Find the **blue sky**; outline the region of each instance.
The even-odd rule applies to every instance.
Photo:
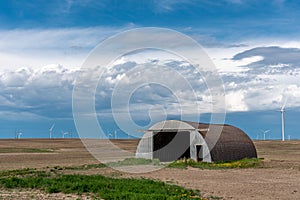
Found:
[[[61,137],[61,131],[76,132],[72,115],[72,89],[80,67],[91,51],[100,42],[113,35],[132,28],[151,27],[170,28],[188,35],[201,44],[214,63],[224,83],[227,115],[226,122],[237,126],[246,131],[252,138],[256,138],[261,129],[271,129],[270,138],[280,138],[280,114],[276,112],[287,98],[287,133],[293,138],[300,138],[300,130],[297,124],[300,114],[300,33],[299,16],[300,2],[280,0],[268,1],[233,0],[211,1],[176,0],[146,1],[85,1],[81,0],[51,1],[0,1],[0,134],[1,138],[13,137],[14,130],[21,130],[24,137],[48,137],[48,130],[55,121],[54,136]],[[145,65],[156,59],[160,65],[176,68],[185,64],[182,60],[155,52],[147,52],[142,56],[123,56],[113,65],[115,70],[106,72],[103,85],[99,87],[96,108],[105,131],[112,132],[117,129],[110,114],[111,90],[122,77],[126,77],[124,70],[140,65]],[[149,108],[153,114],[156,121],[160,119],[159,110],[164,109],[171,118],[176,118],[178,102],[162,87],[151,86],[138,91],[131,103],[133,119],[139,124],[149,125]],[[187,75],[190,81],[200,88],[198,92],[203,94],[199,102],[203,105],[208,102],[207,90],[197,83],[200,77]],[[201,120],[209,122],[208,114],[203,114]],[[118,130],[120,137],[125,137],[121,130]],[[193,110],[186,107],[187,113]],[[210,112],[203,109],[203,113]]]

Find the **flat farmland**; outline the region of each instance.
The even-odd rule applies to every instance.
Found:
[[[66,170],[65,173],[97,174],[101,174],[109,176],[113,174],[119,177],[147,178],[160,180],[193,189],[198,189],[206,196],[217,196],[223,199],[300,199],[300,141],[254,141],[258,154],[259,158],[263,158],[263,167],[259,168],[239,169],[213,170],[203,170],[195,168],[181,169],[166,168],[149,173],[139,174],[131,174],[120,172],[110,168],[92,169],[73,171]],[[87,164],[96,164],[100,163],[86,150],[80,139],[22,139],[18,140],[12,139],[3,140],[0,140],[0,170],[8,170],[24,168],[42,168],[58,166],[79,166]],[[113,143],[123,149],[134,153],[139,140],[113,140]],[[100,140],[96,142],[100,144],[105,140]]]
[[[83,144],[80,139],[21,139],[17,140],[13,139],[9,139],[7,140],[0,140],[0,170],[7,170],[25,168],[40,168],[58,166],[76,166],[88,164],[95,164],[99,163],[88,151]],[[137,145],[139,140],[114,140],[114,143],[124,150],[131,152],[135,152]],[[105,140],[93,140],[100,145],[105,143]]]

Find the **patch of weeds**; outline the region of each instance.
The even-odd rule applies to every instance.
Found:
[[[114,178],[97,175],[70,175],[58,174],[53,177],[48,177],[42,173],[34,175],[21,177],[14,177],[0,178],[0,187],[7,188],[27,188],[44,190],[49,193],[54,193],[61,192],[67,194],[73,193],[74,194],[81,194],[86,193],[95,195],[95,197],[100,197],[104,199],[154,199],[205,199],[200,196],[200,192],[198,191],[186,189],[175,185],[168,184],[163,182],[146,179],[118,178]]]
[[[108,166],[113,167],[125,166],[142,165],[159,165],[160,163],[161,162],[157,159],[152,159],[136,158],[127,158],[121,161],[115,162],[111,162],[107,163]]]
[[[90,164],[78,166],[72,166],[64,167],[64,169],[69,170],[83,170],[92,169],[99,168],[103,168],[108,167],[104,164],[100,163],[101,164]]]
[[[173,162],[168,165],[168,167],[175,168],[181,168],[186,169],[188,166],[196,168],[205,169],[224,169],[243,168],[252,168],[261,167],[262,165],[262,160],[257,158],[244,158],[244,159],[233,161],[213,162],[214,163],[201,162],[197,162],[191,159],[178,160]]]
[[[53,152],[53,150],[49,149],[32,148],[31,148],[0,148],[0,153],[44,153]]]

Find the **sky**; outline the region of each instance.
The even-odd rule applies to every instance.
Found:
[[[286,138],[300,139],[300,128],[297,126],[300,114],[300,34],[299,15],[300,3],[296,1],[280,0],[222,0],[218,1],[198,0],[165,0],[135,1],[131,0],[117,1],[62,0],[44,1],[18,1],[2,0],[0,7],[0,138],[14,138],[16,132],[22,132],[21,137],[49,137],[49,128],[54,124],[53,133],[54,137],[61,137],[66,131],[76,138],[77,132],[72,113],[72,95],[77,76],[81,73],[81,67],[94,49],[108,38],[126,31],[137,28],[149,27],[168,28],[187,35],[200,44],[212,61],[223,83],[225,95],[225,123],[234,125],[242,129],[253,139],[262,139],[262,131],[269,130],[267,138],[274,139],[281,139],[281,116],[279,110],[286,101]],[[132,120],[143,129],[162,119],[177,119],[183,111],[193,119],[197,116],[200,121],[209,123],[211,115],[211,96],[201,74],[195,73],[193,67],[185,60],[169,53],[156,50],[149,50],[120,56],[107,68],[96,90],[95,107],[100,125],[111,138],[115,131],[118,137],[140,137],[142,133],[135,133],[135,127],[118,127],[115,122],[111,104],[113,91],[119,83],[123,83],[122,88],[128,89],[132,83],[129,78],[131,69],[143,69],[141,76],[149,82],[158,76],[150,73],[154,66],[160,66],[159,70],[174,78],[169,80],[174,86],[173,90],[156,84],[150,84],[139,87],[130,98],[128,108],[122,107],[118,111],[130,110]],[[166,69],[171,69],[181,74],[194,90],[197,99],[191,98],[188,90],[184,91],[183,85],[176,85],[176,76]],[[195,104],[199,105],[200,112],[194,110]],[[71,137],[67,133],[64,137]],[[131,131],[126,133],[125,129]]]

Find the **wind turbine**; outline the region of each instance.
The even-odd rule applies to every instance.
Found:
[[[52,131],[55,125],[55,123],[53,123],[53,124],[49,130],[50,136],[50,140],[52,137]]]
[[[264,130],[266,131],[262,130],[261,131],[263,134],[263,140],[266,140],[266,133],[267,133],[271,130]]]
[[[19,130],[17,131],[15,131],[15,137],[16,139],[20,139],[22,134],[23,133]]]
[[[285,124],[284,117],[285,109],[287,101],[287,99],[286,99],[282,107],[281,108],[280,113],[281,111],[281,115],[282,127],[282,141],[285,141]]]
[[[20,139],[20,135],[22,134],[20,130],[16,130],[15,128],[15,139]]]
[[[62,138],[65,138],[65,135],[69,134],[69,132],[63,132],[61,129]]]

